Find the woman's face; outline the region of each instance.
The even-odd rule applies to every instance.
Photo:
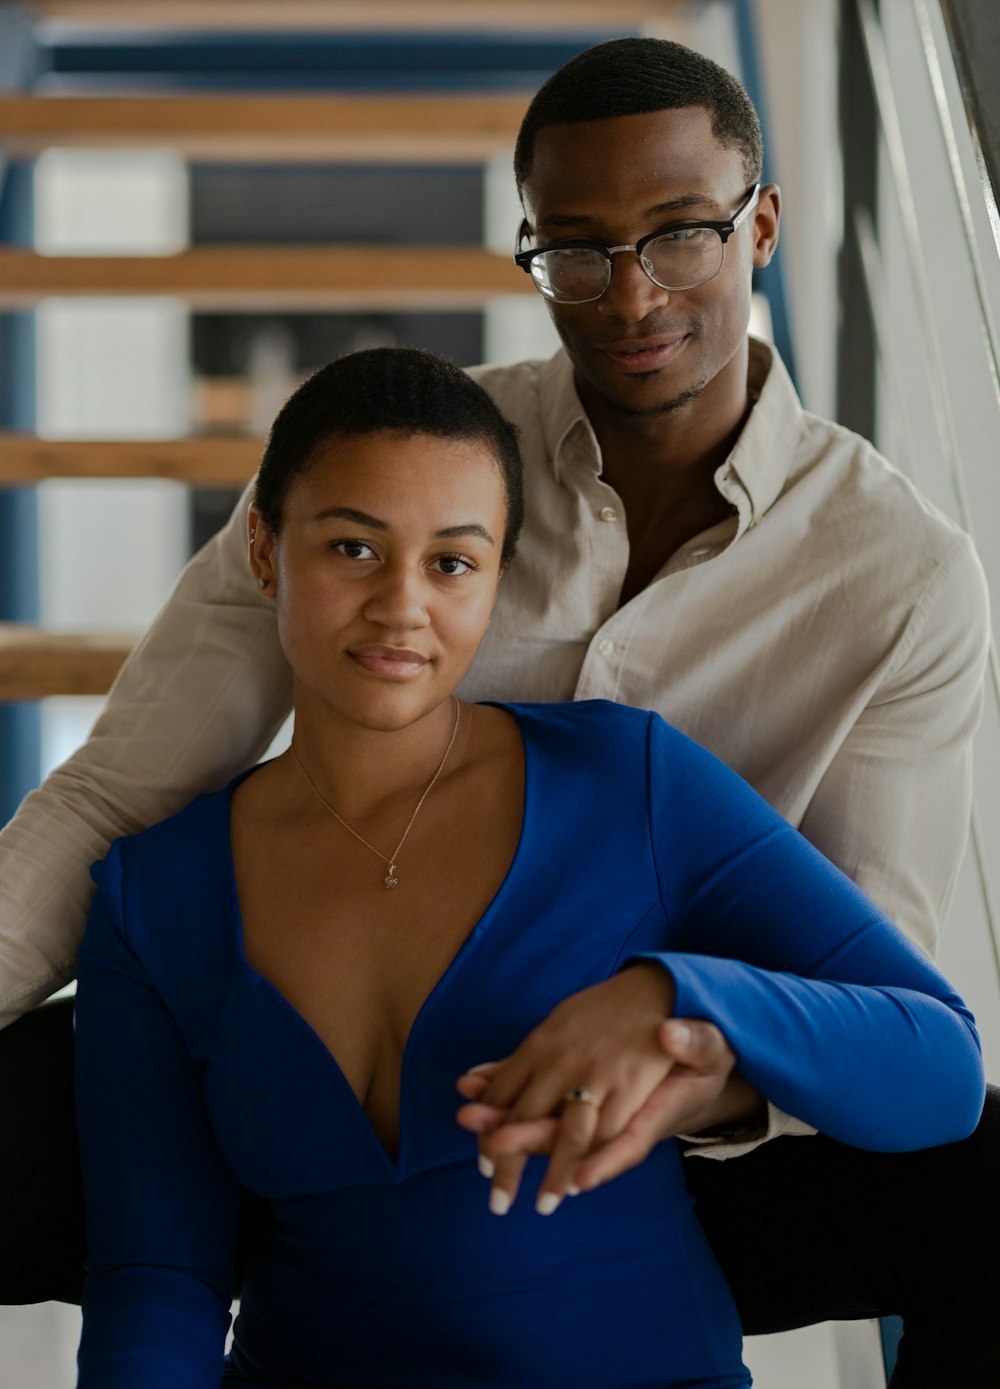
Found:
[[[275,601],[280,641],[293,670],[297,714],[311,708],[369,728],[394,729],[409,725],[443,702],[463,678],[484,635],[496,596],[506,514],[503,483],[498,463],[484,443],[384,431],[364,436],[336,436],[317,449],[306,472],[295,477],[286,497],[280,532],[275,540],[251,508],[251,567]]]

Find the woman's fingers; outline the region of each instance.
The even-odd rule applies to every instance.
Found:
[[[656,1032],[673,1007],[673,981],[656,963],[640,962],[559,1002],[506,1059],[474,1068],[458,1080],[458,1091],[468,1102],[459,1109],[458,1123],[478,1135],[482,1169],[492,1172],[491,1209],[502,1215],[516,1198],[529,1152],[548,1151],[551,1157],[539,1193],[538,1209],[549,1214],[571,1187],[576,1167],[597,1147],[617,1138],[629,1120],[675,1063],[660,1045]]]
[[[526,1155],[519,1153],[497,1155],[494,1164],[494,1173],[489,1198],[489,1207],[492,1213],[501,1216],[506,1214],[516,1199],[527,1160]]]
[[[602,1118],[600,1103],[595,1099],[575,1099],[566,1103],[559,1119],[551,1157],[536,1197],[536,1210],[543,1215],[552,1214],[573,1187],[575,1174],[580,1162],[591,1150],[597,1137]]]
[[[620,1134],[584,1158],[575,1171],[575,1184],[579,1191],[591,1191],[645,1161],[657,1140],[651,1140],[643,1125],[634,1123]]]

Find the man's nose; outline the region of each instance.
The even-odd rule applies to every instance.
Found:
[[[598,303],[600,310],[628,322],[639,322],[655,308],[663,307],[668,301],[671,292],[654,283],[646,273],[636,252],[630,249],[624,249],[612,255],[610,283]]]

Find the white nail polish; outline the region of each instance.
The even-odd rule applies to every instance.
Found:
[[[575,1185],[570,1185],[567,1189],[567,1195],[571,1197],[576,1197],[581,1193],[581,1189]]]
[[[492,1179],[495,1174],[495,1166],[492,1160],[483,1154],[479,1154],[477,1161],[480,1174],[487,1179]]]
[[[489,1199],[489,1208],[492,1213],[499,1216],[506,1215],[510,1208],[511,1202],[511,1198],[506,1192],[499,1188],[492,1188]]]
[[[538,1214],[545,1216],[552,1215],[561,1203],[561,1199],[557,1194],[550,1192],[546,1192],[538,1197],[535,1208]]]

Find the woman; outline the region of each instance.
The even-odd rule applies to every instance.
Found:
[[[455,1123],[455,1081],[487,1057],[514,1057],[461,1089],[522,1115],[551,1112],[574,1153],[592,1151],[623,1127],[670,1070],[657,1031],[670,1015],[707,1017],[722,1027],[749,1085],[831,1135],[860,1146],[909,1148],[959,1139],[974,1127],[983,1095],[977,1041],[969,1013],[937,973],[866,900],[735,776],[653,715],[606,704],[465,706],[453,694],[476,651],[517,536],[522,501],[516,439],[487,396],[457,370],[421,352],[377,348],[324,367],[285,404],[266,448],[248,528],[249,565],[275,612],[294,680],[295,730],[290,750],[143,834],[118,842],[95,872],[99,890],[81,954],[78,1002],[78,1094],[90,1242],[80,1389],[209,1389],[225,1383],[271,1389],[452,1387],[746,1386],[735,1308],[689,1206],[673,1141],[615,1180],[557,1207],[577,1176],[564,1144],[526,1168],[536,1203],[516,1195],[517,1166],[483,1199],[474,1140]],[[240,1201],[248,1191],[262,1208],[247,1254],[234,1347],[223,1370]]]

